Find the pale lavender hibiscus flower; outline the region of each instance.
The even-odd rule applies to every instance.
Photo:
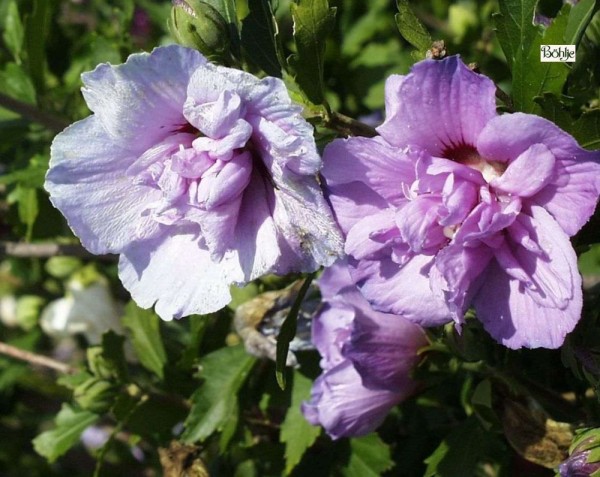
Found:
[[[330,436],[335,438],[365,435],[378,427],[393,407],[408,397],[415,391],[417,384],[410,376],[419,359],[417,350],[427,344],[423,329],[399,316],[377,312],[372,309],[353,284],[347,266],[339,261],[324,272],[319,283],[325,305],[313,321],[313,341],[322,356],[321,365],[323,372],[314,383],[310,401],[303,404],[302,410],[307,420],[314,425],[322,425]]]
[[[310,271],[333,262],[341,250],[341,238],[316,178],[322,163],[315,146],[312,127],[301,117],[301,107],[293,104],[282,81],[274,78],[259,79],[247,73],[211,64],[195,50],[174,45],[131,56],[123,66],[103,64],[83,76],[83,95],[93,115],[76,123],[57,136],[52,145],[50,167],[45,184],[53,204],[65,215],[72,229],[91,253],[120,253],[119,276],[140,307],[154,307],[163,319],[218,310],[230,301],[229,284],[244,284],[266,273],[286,273],[292,271]]]
[[[580,318],[582,306],[581,279],[569,237],[578,232],[594,212],[600,191],[600,153],[583,150],[572,137],[549,121],[531,114],[496,114],[495,85],[486,77],[469,70],[457,56],[438,61],[428,60],[416,64],[408,76],[391,75],[386,84],[386,119],[376,138],[353,138],[335,141],[324,151],[324,172],[334,212],[346,236],[345,248],[352,266],[352,275],[364,295],[377,310],[400,314],[424,326],[435,326],[454,320],[460,325],[468,308],[473,306],[488,332],[507,347],[559,347]]]

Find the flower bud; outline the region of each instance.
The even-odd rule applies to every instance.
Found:
[[[560,477],[595,477],[600,476],[600,429],[587,429],[578,433],[571,446],[569,458],[559,465],[558,469]]]
[[[207,3],[199,0],[172,0],[173,5],[169,25],[170,32],[180,44],[197,49],[208,58],[212,60],[218,60],[224,57],[229,47],[230,40],[227,22],[219,12],[214,7]]]
[[[75,388],[73,396],[75,401],[82,409],[96,413],[104,413],[112,406],[118,390],[118,386],[111,382],[103,379],[94,377],[87,380]]]

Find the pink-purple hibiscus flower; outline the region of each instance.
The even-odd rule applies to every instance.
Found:
[[[424,326],[436,326],[452,320],[462,324],[466,310],[474,306],[479,320],[496,340],[511,348],[530,347],[558,348],[580,318],[582,303],[581,278],[577,269],[577,260],[569,239],[584,225],[594,211],[600,191],[600,153],[583,150],[571,136],[541,117],[520,113],[497,115],[494,84],[486,77],[472,71],[456,56],[439,61],[427,60],[416,64],[408,76],[391,75],[386,84],[386,121],[378,129],[380,137],[336,140],[325,149],[323,171],[336,217],[346,235],[346,246],[353,278],[369,302],[378,310],[399,314]]]
[[[245,283],[267,273],[313,270],[334,261],[341,251],[341,238],[316,178],[322,163],[315,146],[312,127],[301,117],[301,107],[293,104],[282,81],[271,77],[260,79],[244,72],[211,64],[195,50],[174,45],[155,49],[151,54],[134,54],[122,66],[103,64],[83,76],[83,95],[93,115],[76,123],[57,136],[52,145],[50,167],[45,184],[54,205],[65,215],[72,229],[91,253],[120,253],[119,276],[140,307],[156,306],[157,313],[164,319],[218,310],[230,301],[229,285]]]
[[[338,262],[324,272],[319,282],[324,304],[323,308],[313,321],[313,341],[320,353],[323,372],[314,383],[310,401],[303,404],[302,410],[307,420],[314,425],[322,425],[333,438],[364,435],[376,429],[383,421],[392,407],[408,397],[415,391],[417,384],[410,376],[419,359],[416,351],[427,344],[423,329],[399,316],[381,313],[373,310],[359,292],[353,283],[345,263]]]

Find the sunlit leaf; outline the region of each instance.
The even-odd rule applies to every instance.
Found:
[[[298,0],[296,4],[292,2],[291,7],[294,24],[294,37],[297,53],[289,59],[290,65],[295,72],[296,81],[309,100],[316,104],[324,102],[324,61],[327,36],[333,27],[335,20],[336,8],[330,8],[327,0]]]
[[[237,408],[237,394],[257,359],[247,354],[243,346],[239,346],[222,348],[207,355],[200,361],[201,378],[205,381],[191,397],[192,407],[189,415],[184,424],[185,428],[182,438],[186,443],[192,443],[204,440],[216,431],[221,431],[227,423]]]
[[[349,462],[342,470],[343,477],[376,477],[382,475],[383,472],[391,469],[394,465],[391,455],[389,446],[382,441],[378,434],[372,433],[363,437],[355,438],[350,440],[351,453]]]
[[[426,51],[432,46],[432,39],[429,33],[416,16],[412,10],[408,1],[409,0],[397,0],[397,7],[399,12],[396,16],[396,22],[399,30],[404,39],[410,43],[418,52],[420,57],[424,59]]]
[[[281,70],[280,57],[278,53],[277,36],[277,24],[272,9],[270,0],[249,0],[248,4],[250,12],[244,19],[242,23],[241,37],[242,45],[247,55],[253,63],[260,67],[264,72],[271,76],[280,77],[282,76]]]
[[[13,0],[9,2],[6,16],[4,20],[4,29],[3,38],[4,42],[10,51],[17,63],[21,63],[21,54],[24,38],[24,30],[17,5],[17,1]]]
[[[160,318],[151,310],[145,310],[141,309],[132,301],[125,307],[125,314],[123,318],[123,325],[132,333],[132,342],[140,363],[149,370],[156,374],[161,380],[164,376],[164,366],[167,360],[165,351],[160,334],[159,326]]]
[[[321,431],[322,428],[311,425],[304,417],[301,411],[301,404],[309,399],[312,385],[312,381],[297,371],[294,372],[292,395],[291,403],[285,418],[281,426],[280,440],[286,445],[285,450],[286,465],[285,470],[287,476],[300,461],[307,449],[312,446]]]
[[[54,429],[42,433],[33,440],[34,449],[41,455],[45,457],[49,462],[53,462],[59,457],[65,453],[72,447],[79,442],[79,438],[84,430],[99,420],[100,416],[92,412],[75,409],[67,404],[63,404],[62,408],[56,417],[56,425]]]

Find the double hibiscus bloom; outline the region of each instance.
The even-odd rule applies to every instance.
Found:
[[[315,319],[314,342],[322,353],[324,370],[304,411],[312,422],[322,422],[333,436],[364,434],[382,420],[387,410],[414,390],[409,376],[418,348],[426,342],[420,326],[435,326],[454,321],[459,327],[471,306],[494,339],[511,348],[559,347],[581,317],[582,291],[576,256],[569,240],[593,215],[600,192],[600,152],[583,150],[572,137],[544,118],[520,113],[497,115],[493,81],[468,69],[459,57],[419,62],[407,76],[391,75],[386,84],[386,119],[375,138],[355,137],[335,140],[325,148],[322,162],[315,145],[312,128],[301,116],[302,108],[293,104],[282,81],[210,64],[199,52],[175,45],[132,56],[121,66],[101,65],[83,76],[83,95],[94,114],[68,128],[54,139],[46,185],[53,203],[64,214],[75,233],[92,253],[120,253],[119,276],[140,307],[154,307],[163,319],[215,311],[230,302],[229,285],[241,285],[268,273],[309,272],[345,256],[348,265],[335,265],[322,279],[326,307]],[[367,411],[349,405],[359,391]]]

